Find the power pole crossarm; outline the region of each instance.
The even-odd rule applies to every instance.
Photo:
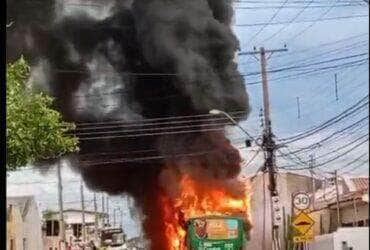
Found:
[[[289,50],[286,48],[282,48],[284,49],[276,49],[268,50],[264,50],[265,53],[270,53],[281,52],[285,52]],[[251,51],[249,52],[241,52],[237,54],[239,55],[251,55],[260,54],[260,51]]]

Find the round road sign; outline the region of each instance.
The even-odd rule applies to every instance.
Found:
[[[293,204],[296,209],[300,210],[304,210],[309,208],[310,206],[310,198],[308,194],[304,192],[299,192],[293,196]]]

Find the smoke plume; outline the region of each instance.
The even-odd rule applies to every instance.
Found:
[[[248,99],[244,83],[233,60],[239,44],[230,27],[233,15],[232,0],[148,0],[118,1],[44,1],[39,6],[25,7],[28,3],[36,5],[36,1],[18,0],[8,0],[8,21],[13,21],[14,25],[7,29],[7,61],[13,60],[21,54],[25,55],[36,69],[46,75],[36,79],[44,79],[42,85],[55,97],[57,109],[61,111],[65,119],[79,124],[86,123],[108,122],[117,120],[129,122],[161,117],[190,116],[208,113],[212,109],[219,109],[227,112],[244,111],[244,119],[249,112]],[[150,249],[159,250],[167,249],[164,239],[165,226],[161,220],[162,208],[158,197],[164,194],[170,197],[176,193],[176,182],[181,174],[186,173],[206,184],[226,186],[237,193],[230,181],[239,174],[241,158],[221,131],[209,131],[205,129],[211,121],[194,117],[194,122],[199,125],[198,130],[190,133],[160,134],[149,136],[111,138],[117,135],[118,128],[106,129],[105,139],[83,140],[92,136],[80,134],[81,150],[74,165],[90,188],[115,194],[127,193],[132,196],[145,216],[143,224],[147,237],[152,241]],[[170,156],[159,159],[140,161],[110,162],[114,158],[129,159],[150,156]],[[148,128],[153,128],[152,132],[162,128],[159,124]],[[102,14],[96,8],[105,8]],[[77,125],[77,131],[83,131]]]

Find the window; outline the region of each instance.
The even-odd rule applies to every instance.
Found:
[[[81,237],[82,231],[81,233],[82,229],[82,225],[80,224],[72,224],[73,234],[74,237],[79,238]]]
[[[59,221],[53,220],[49,220],[51,221],[46,221],[46,236],[58,236],[59,234]]]
[[[23,238],[23,250],[27,250],[27,243],[26,238]]]

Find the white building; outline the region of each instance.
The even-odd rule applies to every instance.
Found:
[[[42,249],[42,239],[41,226],[42,224],[40,215],[38,209],[37,205],[33,196],[20,196],[16,197],[7,197],[7,241],[7,249],[10,250],[38,250]]]
[[[44,250],[61,250],[61,243],[59,221],[59,212],[50,211],[43,214],[44,215],[43,238]],[[76,209],[68,209],[63,211],[63,214],[65,226],[65,231],[66,241],[68,246],[72,246],[82,241],[82,210]],[[95,219],[96,219],[98,231],[103,227],[103,218],[105,214],[98,212],[96,213],[92,211],[84,211],[85,216],[86,238],[86,242],[94,241],[98,246],[99,242],[99,238],[94,236],[99,235],[99,231],[95,232]]]

